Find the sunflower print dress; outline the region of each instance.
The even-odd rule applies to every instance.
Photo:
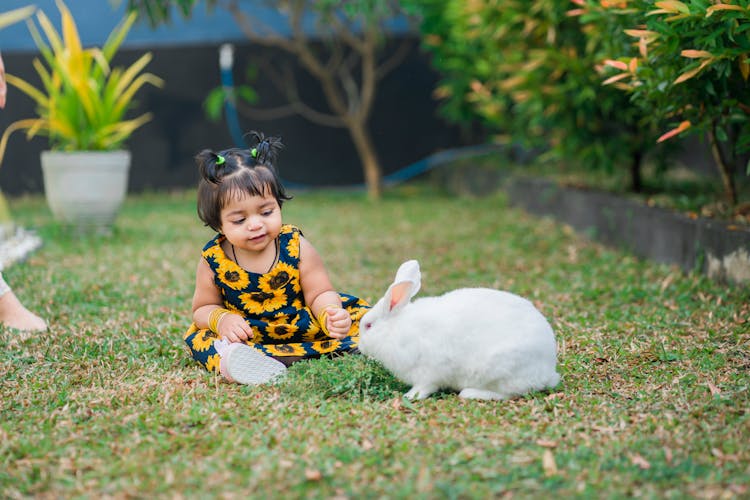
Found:
[[[349,336],[341,340],[333,339],[324,333],[309,307],[304,302],[299,275],[300,230],[292,225],[283,225],[279,237],[279,256],[277,262],[269,272],[262,274],[246,271],[227,256],[220,245],[226,237],[219,234],[204,246],[202,254],[214,272],[214,280],[221,292],[225,308],[243,315],[252,328],[253,338],[244,342],[267,355],[277,357],[296,356],[309,358],[327,354],[348,352],[356,349],[359,338],[359,320],[370,307],[365,301],[347,294],[339,293],[344,309],[349,311],[352,318],[352,325]],[[194,360],[210,371],[217,372],[219,367],[219,357],[213,342],[219,339],[219,335],[209,329],[200,329],[193,323],[183,337]]]

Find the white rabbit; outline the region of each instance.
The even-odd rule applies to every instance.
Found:
[[[428,297],[409,302],[420,288],[419,262],[412,260],[401,264],[394,281],[385,294],[361,319],[359,349],[363,354],[379,361],[398,378],[413,386],[404,396],[409,399],[423,399],[439,389],[459,390],[462,398],[499,400],[533,391],[557,386],[560,378],[556,370],[557,347],[553,330],[545,318],[528,300],[508,292],[482,288],[465,288],[452,291],[438,297]]]

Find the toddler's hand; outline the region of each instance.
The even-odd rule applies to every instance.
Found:
[[[327,320],[327,328],[330,336],[340,340],[347,337],[352,323],[351,317],[348,311],[342,308],[335,309],[331,308],[328,313]]]
[[[248,340],[253,338],[253,334],[252,329],[245,319],[241,315],[234,313],[227,313],[220,320],[218,326],[219,333],[221,337],[227,339],[230,343],[239,342]]]

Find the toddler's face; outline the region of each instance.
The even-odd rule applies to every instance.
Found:
[[[232,245],[250,252],[260,252],[270,244],[272,244],[280,232],[282,224],[281,209],[276,199],[270,194],[262,196],[253,196],[246,193],[241,193],[231,197],[221,211],[221,231]]]

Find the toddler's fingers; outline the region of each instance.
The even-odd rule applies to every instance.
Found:
[[[230,343],[234,343],[239,341],[239,340],[233,331],[227,331],[221,336],[230,342]]]
[[[349,315],[348,311],[342,308],[340,308],[335,311],[330,317],[335,320],[341,320],[346,318],[350,316]]]

